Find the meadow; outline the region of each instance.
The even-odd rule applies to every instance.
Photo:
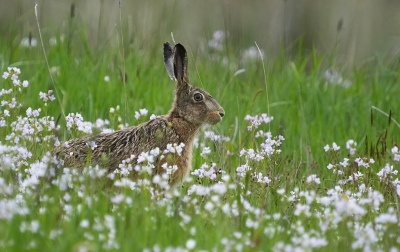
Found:
[[[284,47],[277,58],[271,58],[251,44],[246,48],[238,48],[225,31],[211,32],[199,40],[199,45],[193,46],[175,38],[188,49],[191,84],[206,89],[220,104],[227,113],[220,124],[203,128],[195,142],[192,174],[180,185],[171,188],[163,177],[153,178],[144,171],[136,182],[129,179],[127,166],[110,175],[101,167],[89,166],[83,170],[64,166],[49,153],[53,148],[72,138],[116,130],[148,121],[151,115],[167,114],[173,101],[174,82],[169,79],[162,60],[162,45],[169,37],[147,43],[142,42],[140,36],[94,47],[90,42],[84,25],[77,23],[75,32],[67,33],[51,29],[43,31],[44,48],[49,62],[47,67],[39,37],[21,39],[15,27],[2,30],[0,41],[0,191],[0,250],[5,251],[310,251],[334,251],[351,249],[361,251],[397,251],[400,246],[399,209],[400,183],[398,179],[400,131],[400,102],[400,66],[396,57],[376,57],[347,69],[335,61],[335,55],[303,48],[300,38],[290,49],[297,53],[289,55]],[[144,162],[143,166],[152,164],[150,159]],[[113,186],[106,185],[111,179]]]

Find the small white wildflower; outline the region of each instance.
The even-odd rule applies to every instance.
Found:
[[[158,117],[154,114],[153,113],[150,117],[150,120],[153,120],[157,118]]]
[[[339,162],[340,165],[344,167],[347,167],[348,165],[349,158],[348,160],[348,158],[344,158],[344,161],[343,162]]]
[[[318,175],[313,174],[308,177],[307,178],[307,183],[315,182],[316,184],[320,184],[320,179],[316,176]]]
[[[10,75],[9,72],[4,72],[2,76],[2,78],[7,79],[9,76]]]
[[[86,228],[89,227],[89,221],[85,219],[81,221],[80,225],[82,228]]]
[[[69,193],[66,193],[63,198],[65,198],[63,199],[67,202],[70,201],[71,197]]]
[[[116,195],[115,197],[111,198],[111,202],[115,204],[120,204],[124,199],[125,198],[124,195],[120,194]]]
[[[89,141],[85,144],[90,147],[91,147],[92,150],[94,150],[97,146],[95,142],[96,141]]]
[[[196,241],[192,239],[189,239],[186,243],[186,248],[190,250],[193,249],[194,249],[195,245],[196,245]]]
[[[211,153],[211,151],[209,147],[204,146],[201,154],[199,154],[203,157]]]
[[[26,111],[26,113],[28,117],[32,116],[32,109],[29,107]]]
[[[262,57],[260,58],[264,58],[264,54],[265,54],[263,50],[262,49],[258,50],[255,46],[252,46],[242,52],[242,61],[247,62],[245,61],[252,60]]]
[[[356,149],[357,143],[352,139],[351,139],[347,141],[346,144],[346,148],[349,150],[350,154],[350,155],[354,155],[356,151]]]
[[[148,110],[144,108],[139,110],[140,114],[141,115],[145,116],[146,114],[147,116]]]
[[[110,77],[109,76],[105,76],[104,79],[105,82],[109,82],[110,81]]]
[[[396,146],[394,146],[391,150],[391,151],[394,156],[394,161],[400,161],[400,155],[399,148]]]
[[[284,194],[285,193],[285,189],[283,188],[281,188],[277,190],[277,193],[280,194]]]
[[[332,148],[334,151],[338,151],[340,149],[340,145],[339,147],[335,142],[332,144]]]
[[[213,36],[212,40],[208,41],[208,43],[209,47],[214,49],[220,51],[223,49],[223,41],[227,35],[226,31],[218,30],[213,33]]]
[[[41,109],[40,108],[36,110],[34,110],[33,109],[32,114],[34,117],[38,117],[40,113]]]

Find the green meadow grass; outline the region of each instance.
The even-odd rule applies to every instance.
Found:
[[[234,50],[217,52],[211,51],[190,51],[192,45],[183,43],[189,51],[189,72],[191,84],[203,88],[213,95],[225,110],[226,114],[221,123],[209,128],[218,134],[231,137],[231,142],[215,143],[200,136],[200,141],[211,147],[212,153],[203,159],[200,148],[194,149],[193,169],[197,169],[205,162],[214,162],[231,177],[227,184],[237,186],[217,198],[218,193],[202,196],[187,193],[194,183],[210,187],[216,183],[208,178],[194,178],[164,195],[153,197],[146,186],[139,191],[122,188],[112,189],[104,188],[104,178],[94,179],[86,175],[74,175],[68,190],[64,191],[44,177],[36,187],[19,193],[18,180],[13,172],[2,168],[1,175],[14,190],[11,195],[2,194],[1,199],[23,197],[30,214],[16,214],[11,218],[0,218],[0,245],[3,251],[98,251],[102,250],[133,251],[190,248],[190,238],[196,242],[194,250],[222,251],[226,250],[269,251],[279,242],[301,247],[293,241],[293,237],[301,237],[301,228],[305,233],[326,239],[328,244],[314,249],[325,251],[348,250],[358,237],[353,226],[374,223],[375,217],[393,207],[398,219],[398,197],[392,187],[380,182],[376,175],[388,162],[398,169],[400,164],[394,161],[390,149],[400,142],[400,129],[383,114],[371,107],[375,106],[400,121],[400,103],[399,66],[397,62],[385,62],[378,58],[348,69],[343,69],[337,64],[328,66],[329,57],[314,50],[298,49],[298,55],[286,58],[284,50],[277,59],[265,58],[266,83],[264,79],[263,66],[259,58],[243,62],[240,57],[240,50],[228,40]],[[22,90],[18,114],[24,116],[27,108],[42,109],[41,116],[48,115],[56,118],[62,113],[81,113],[85,121],[95,122],[97,118],[110,119],[115,131],[122,122],[132,126],[148,120],[151,114],[161,115],[168,113],[174,97],[174,84],[166,73],[162,58],[162,41],[144,45],[139,38],[124,44],[124,56],[121,47],[108,42],[100,47],[90,46],[84,28],[75,34],[65,36],[61,42],[61,33],[56,33],[57,45],[49,45],[50,32],[44,32],[45,49],[54,79],[52,83],[40,43],[35,47],[21,48],[15,29],[0,38],[0,60],[1,74],[11,65],[21,69],[21,79],[29,81],[29,86]],[[332,225],[320,236],[320,217],[295,214],[297,204],[306,204],[304,197],[292,202],[287,200],[293,190],[312,192],[322,196],[340,180],[326,168],[329,163],[337,163],[349,155],[345,145],[350,138],[358,143],[355,157],[367,157],[376,160],[369,169],[359,169],[365,176],[357,183],[350,182],[342,188],[356,193],[361,182],[382,193],[385,200],[376,211],[372,206],[365,206],[367,213],[359,217],[352,215],[345,216],[336,226]],[[269,186],[252,182],[249,172],[243,180],[236,177],[236,168],[246,163],[246,159],[238,156],[241,149],[258,149],[262,139],[255,138],[255,129],[248,131],[245,116],[267,113],[274,118],[270,125],[261,124],[260,129],[266,132],[270,129],[273,136],[282,135],[285,139],[281,147],[282,153],[260,162],[251,161],[249,165],[271,179]],[[386,251],[393,247],[399,247],[400,232],[397,224],[386,224],[383,236],[370,247]],[[29,163],[41,159],[45,153],[53,148],[50,144],[33,145],[26,142],[20,142],[34,154]],[[353,84],[348,88],[331,83],[324,75],[327,69],[339,70],[344,78]],[[61,127],[58,135],[61,141],[69,140],[73,134],[66,129],[66,122],[62,114],[58,123]],[[45,106],[38,93],[57,89],[56,100]],[[277,219],[261,217],[247,207],[247,201],[252,207],[263,210],[262,216],[280,213],[281,217]],[[110,203],[111,199],[120,194],[130,198],[133,203]],[[236,204],[238,213],[229,215],[222,210],[224,204]],[[0,130],[0,142],[5,145],[12,145],[4,139],[11,131],[10,126]],[[326,153],[323,147],[334,142],[341,146],[340,151]],[[150,112],[146,118],[134,119],[135,112],[144,107]],[[119,105],[121,122],[117,122],[108,110]],[[306,183],[306,178],[315,173],[321,180],[321,184]],[[310,203],[312,213],[323,212],[322,204]],[[275,227],[274,236],[267,235],[266,227]],[[120,77],[124,68],[127,76],[125,86]],[[10,84],[1,78],[0,90]],[[213,202],[213,210],[205,210],[207,202]],[[249,219],[259,222],[257,227],[251,227]],[[37,231],[29,225],[36,221],[39,225]],[[234,75],[239,69],[245,69],[244,73]],[[85,227],[82,220],[88,220],[89,226]],[[111,77],[109,83],[104,80],[105,76]],[[220,60],[210,60],[217,54]],[[223,63],[223,57],[227,57],[228,63]],[[27,173],[21,169],[22,178]],[[286,189],[282,196],[279,189]],[[233,156],[225,154],[228,149]]]

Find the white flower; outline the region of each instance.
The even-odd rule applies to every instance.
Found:
[[[350,154],[350,155],[354,155],[356,151],[356,149],[357,143],[353,140],[351,139],[347,141],[346,144],[346,148],[349,150]]]
[[[264,175],[261,173],[257,173],[259,174],[254,173],[253,175],[252,173],[252,177],[254,177],[257,181],[259,183],[268,184],[272,181],[266,176],[262,176]]]
[[[84,228],[90,227],[89,226],[89,221],[85,219],[81,221],[80,226]]]
[[[10,115],[10,114],[8,110],[4,110],[3,112],[5,117],[9,117]]]
[[[340,149],[340,145],[339,147],[335,142],[332,144],[332,148],[334,151],[338,151]]]
[[[248,127],[250,127],[249,131],[251,130],[251,126],[254,126],[256,128],[263,123],[267,123],[266,124],[270,123],[273,119],[273,117],[266,116],[268,115],[264,113],[260,115],[262,116],[254,115],[256,116],[246,115],[245,118],[246,121],[250,121],[252,124],[252,125]]]
[[[324,146],[324,148],[325,152],[329,151],[330,148],[329,145],[328,145]]]
[[[49,101],[47,100],[54,101],[55,99],[55,98],[53,94],[53,90],[49,90],[48,93],[46,93],[40,92],[39,95],[40,99],[46,102]]]
[[[111,198],[111,202],[116,204],[120,204],[124,199],[124,195],[120,194],[116,195],[115,197]]]
[[[334,165],[333,166],[330,162],[327,167],[327,169],[331,169],[335,166]]]
[[[5,80],[6,79],[8,78],[10,74],[8,72],[4,72],[2,76]]]
[[[223,41],[227,35],[226,31],[218,30],[213,33],[213,36],[212,40],[208,41],[208,43],[209,47],[214,49],[220,51],[223,49]]]
[[[386,179],[392,180],[393,179],[393,175],[397,175],[398,173],[398,171],[393,169],[393,165],[386,164],[384,168],[380,170],[377,174],[380,177],[380,181],[382,181]]]
[[[94,150],[97,146],[95,142],[96,141],[89,141],[85,144],[90,147],[91,147],[92,150]]]
[[[41,110],[40,108],[36,110],[34,110],[33,109],[32,114],[34,117],[38,117]]]
[[[358,165],[360,168],[360,166],[364,166],[365,168],[369,168],[370,165],[368,164],[376,162],[372,159],[369,159],[369,160],[366,158],[356,158],[355,161]]]
[[[340,213],[344,213],[348,215],[348,216],[355,215],[362,215],[366,214],[366,210],[357,204],[354,200],[346,198],[336,202],[336,210]]]
[[[150,117],[150,120],[153,120],[157,118],[158,117],[154,114],[153,113]]]
[[[258,50],[255,46],[251,46],[242,53],[242,61],[247,62],[245,61],[252,60],[259,58],[261,56],[261,58],[264,58],[264,54],[265,54],[263,50],[262,49]],[[260,54],[261,52],[261,55]]]
[[[109,82],[110,81],[110,77],[109,76],[105,76],[104,79],[105,82]]]
[[[192,239],[189,239],[186,243],[186,248],[190,250],[193,249],[194,249],[195,245],[196,245],[196,241]]]
[[[380,214],[377,218],[376,216],[375,221],[377,223],[397,223],[397,216],[395,214],[384,213]]]
[[[204,146],[201,154],[199,154],[203,157],[211,153],[211,151],[209,147]]]
[[[148,110],[144,108],[139,110],[140,114],[141,115],[145,116],[146,114],[147,116]]]
[[[330,84],[339,85],[345,88],[349,88],[352,84],[353,83],[349,80],[344,79],[341,75],[341,74],[334,70],[329,69],[325,71],[325,78],[326,78],[328,82],[325,84]]]
[[[341,166],[346,167],[348,166],[348,163],[349,159],[348,158],[344,158],[344,161],[339,163]]]
[[[148,111],[147,109],[143,108],[144,109],[140,109],[138,113],[138,111],[135,111],[135,118],[138,119],[142,116],[143,116],[147,115]]]
[[[320,179],[316,176],[318,175],[313,174],[308,177],[307,178],[307,183],[315,182],[316,184],[320,184]]]
[[[391,151],[394,156],[394,160],[396,161],[400,161],[400,154],[399,150],[397,146],[394,146],[391,150]]]

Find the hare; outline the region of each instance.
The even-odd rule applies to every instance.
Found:
[[[225,114],[224,110],[214,98],[206,91],[189,84],[187,53],[183,45],[177,44],[173,47],[166,41],[163,51],[165,67],[171,79],[176,81],[175,96],[171,109],[167,115],[160,116],[154,119],[136,126],[110,133],[106,133],[93,136],[88,136],[71,140],[57,147],[53,152],[58,158],[63,159],[66,166],[77,167],[82,167],[89,162],[105,166],[111,172],[118,168],[122,161],[132,157],[131,164],[136,166],[138,156],[143,152],[147,152],[158,147],[161,151],[166,149],[168,144],[184,144],[182,153],[173,160],[160,156],[154,163],[153,174],[161,174],[165,172],[161,165],[176,165],[177,169],[170,177],[170,183],[173,184],[182,181],[189,173],[191,169],[192,147],[196,133],[202,125],[207,124],[213,125],[220,122]],[[98,146],[92,150],[88,145],[91,140]]]

